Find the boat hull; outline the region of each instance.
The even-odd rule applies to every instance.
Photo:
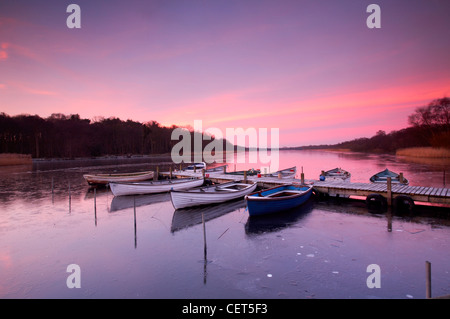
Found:
[[[196,190],[180,191],[175,190],[171,191],[171,199],[174,209],[180,209],[190,207],[220,203],[233,200],[235,199],[242,198],[246,195],[254,192],[257,186],[257,183],[251,183],[246,187],[240,190],[232,191],[225,191],[227,190],[217,191],[213,190],[214,187],[217,188],[217,186],[213,186],[210,191],[204,191],[204,192]],[[225,183],[230,185],[236,183]]]
[[[253,193],[246,196],[248,211],[250,216],[257,216],[277,213],[297,207],[306,202],[310,197],[312,193],[312,186],[307,186],[284,185],[265,190],[260,192]],[[284,193],[288,194],[283,196],[278,196],[278,194]]]
[[[147,171],[145,172],[141,172],[117,174],[87,174],[83,175],[84,179],[91,185],[101,184],[105,185],[114,182],[136,182],[148,180],[152,179],[154,176],[154,171]]]
[[[138,195],[145,194],[150,194],[157,193],[168,192],[172,190],[182,190],[197,187],[203,185],[205,179],[190,179],[184,180],[157,181],[146,183],[110,183],[110,188],[114,196]]]
[[[290,168],[289,168],[278,171],[274,173],[266,174],[264,175],[266,176],[279,178],[284,179],[290,179],[295,178],[297,170],[295,166]]]
[[[405,178],[402,179],[404,180],[400,180],[400,174],[398,174],[387,169],[384,170],[374,175],[369,179],[373,183],[382,183],[386,184],[387,182],[387,178],[390,177],[391,179],[391,183],[394,184],[399,184],[408,185],[409,181]]]
[[[339,168],[336,168],[331,170],[324,172],[320,175],[320,180],[323,181],[341,181],[350,182],[351,177],[350,173],[344,170]]]

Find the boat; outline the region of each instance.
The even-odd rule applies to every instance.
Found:
[[[398,174],[389,170],[386,167],[386,169],[370,177],[370,181],[373,183],[387,183],[387,178],[390,177],[391,179],[391,183],[393,183],[407,185],[409,184],[409,181],[405,178],[404,178],[402,174]]]
[[[190,165],[184,169],[182,170],[197,170],[206,169],[206,164],[205,162],[201,162],[199,163],[195,163],[191,165]]]
[[[351,175],[348,171],[344,170],[341,168],[336,168],[326,171],[322,171],[321,175],[320,176],[320,181],[341,181],[350,182],[351,176]]]
[[[107,173],[95,174],[84,174],[83,177],[87,181],[89,185],[104,185],[108,184],[112,182],[136,182],[148,180],[153,179],[154,175],[154,171],[145,171],[143,172],[123,173],[111,174]]]
[[[217,166],[206,169],[206,172],[222,172],[227,169],[225,168],[229,165],[225,164],[223,165]]]
[[[309,199],[312,193],[312,185],[303,186],[294,184],[287,184],[278,186],[246,195],[247,204],[249,215],[252,216],[264,215],[287,210],[301,205]]]
[[[295,177],[297,170],[296,166],[289,168],[277,171],[277,172],[266,174],[265,176],[281,178],[284,179],[295,178]]]
[[[182,191],[178,190],[171,190],[171,200],[175,209],[204,205],[214,204],[232,200],[239,198],[244,198],[244,196],[255,191],[257,184],[256,182],[232,181],[224,184],[214,185],[187,190]]]
[[[187,189],[197,187],[203,185],[205,179],[201,178],[183,178],[179,179],[173,179],[153,181],[144,182],[126,183],[110,183],[110,188],[114,196],[134,195],[147,194],[152,194],[157,193],[168,192],[172,190],[176,190]]]
[[[234,175],[244,175],[246,173],[247,176],[254,176],[262,173],[261,172],[259,169],[255,169],[251,168],[253,169],[239,171],[229,172],[225,172],[225,174]]]

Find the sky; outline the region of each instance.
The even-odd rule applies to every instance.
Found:
[[[194,120],[201,120],[203,129],[217,128],[225,134],[227,128],[279,129],[279,146],[332,144],[363,137],[371,137],[380,129],[388,133],[408,126],[407,118],[418,107],[450,94],[450,1],[446,0],[271,0],[130,0],[126,1],[108,0],[0,0],[0,111],[12,116],[22,114],[38,115],[44,118],[54,113],[79,114],[81,118],[93,119],[114,117],[141,122],[156,121],[165,126],[194,126]],[[80,28],[69,28],[67,7],[73,3],[80,5]],[[380,9],[380,28],[369,28],[367,7],[374,2]]]

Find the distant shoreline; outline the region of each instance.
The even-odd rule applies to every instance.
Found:
[[[171,154],[169,153],[139,155],[141,154],[117,155],[110,155],[95,157],[58,158],[32,158],[30,154],[4,153],[0,153],[0,166],[26,165],[30,165],[34,162],[57,162],[79,160],[96,160],[127,159],[152,158],[152,159],[171,158]],[[414,158],[450,159],[450,149],[429,147],[412,147],[399,149],[392,155]],[[322,148],[311,148],[307,147],[303,148],[299,147],[292,148],[286,147],[288,148],[279,148],[278,151],[316,151],[339,152],[348,152],[361,153],[347,148],[330,148],[326,147]],[[254,151],[257,149],[247,149],[244,151]],[[373,152],[378,154],[380,152]],[[372,153],[370,152],[363,152],[366,153]]]

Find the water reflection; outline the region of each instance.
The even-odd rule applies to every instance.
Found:
[[[285,228],[294,226],[297,227],[301,227],[301,221],[309,215],[314,207],[314,199],[311,198],[301,206],[275,214],[266,215],[260,216],[249,216],[245,225],[245,231],[247,235],[256,235],[269,232],[275,232],[280,231]]]
[[[113,212],[135,207],[140,207],[162,202],[170,201],[170,193],[159,193],[157,194],[142,195],[130,196],[114,196],[111,203],[110,211]]]
[[[201,224],[203,220],[206,222],[224,215],[233,211],[240,210],[246,206],[244,199],[238,199],[238,200],[226,202],[221,204],[193,207],[175,210],[173,215],[171,227],[171,232],[173,233],[182,229],[190,227],[196,225]]]

